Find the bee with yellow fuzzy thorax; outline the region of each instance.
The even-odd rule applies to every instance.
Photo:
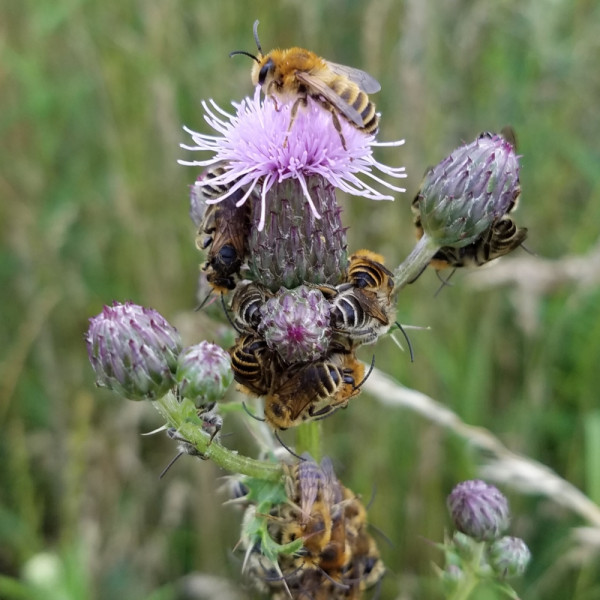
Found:
[[[241,54],[251,57],[255,62],[251,76],[254,85],[260,85],[267,96],[282,99],[297,98],[292,107],[290,125],[290,130],[300,104],[305,104],[309,96],[331,111],[334,125],[345,147],[338,114],[358,129],[368,134],[376,133],[379,121],[379,116],[368,95],[380,91],[380,84],[372,76],[361,70],[327,61],[311,51],[297,47],[286,49],[275,49],[264,55],[262,50],[257,31],[259,20],[254,23],[253,32],[258,51],[257,56],[244,51],[231,51],[230,56]]]

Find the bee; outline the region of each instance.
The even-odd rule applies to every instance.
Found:
[[[365,369],[363,364],[359,362],[351,352],[336,352],[323,360],[292,365],[284,369],[274,370],[270,389],[265,399],[264,416],[268,424],[277,429],[284,430],[309,420],[325,418],[336,410],[347,406],[349,399],[360,393],[360,383],[363,379]]]
[[[361,249],[350,256],[348,271],[348,278],[354,287],[375,293],[377,297],[391,303],[394,286],[394,274],[383,265],[384,260],[382,256],[367,249]]]
[[[238,275],[247,252],[247,239],[250,228],[251,210],[251,204],[247,202],[239,207],[235,204],[245,192],[239,190],[216,204],[207,204],[196,241],[197,247],[201,250],[209,250],[206,262],[202,267],[207,273],[207,280],[215,291],[222,293],[226,293],[236,287],[235,275]],[[224,190],[220,186],[202,185],[203,193],[207,199],[223,194]],[[205,179],[211,179],[217,176],[217,172],[209,172]]]
[[[350,287],[341,291],[331,301],[331,323],[335,333],[349,337],[354,343],[363,344],[370,344],[375,342],[379,337],[387,332],[395,320],[395,307],[393,303],[386,300],[385,293],[383,299],[378,297],[376,292],[361,288]]]
[[[233,347],[229,350],[234,378],[240,385],[251,393],[260,396],[267,394],[271,388],[274,372],[274,368],[278,362],[274,352],[268,346],[265,340],[255,334],[250,333],[240,336]]]
[[[473,242],[460,248],[448,247],[442,247],[433,255],[430,265],[438,271],[448,268],[478,267],[507,254],[523,244],[527,237],[527,228],[519,228],[509,214],[517,208],[521,193],[520,183],[509,203],[505,214],[493,221],[489,228],[485,231]],[[421,222],[420,208],[421,190],[420,187],[411,205],[416,238],[420,239],[424,233]],[[500,133],[516,150],[516,135],[512,127],[504,127]],[[479,137],[492,137],[497,134],[487,132],[482,132]]]
[[[251,75],[253,84],[261,86],[266,96],[284,98],[297,98],[291,110],[290,130],[300,104],[305,105],[309,96],[331,111],[334,124],[345,147],[338,115],[340,115],[353,126],[368,134],[375,134],[378,128],[379,116],[368,95],[378,92],[381,86],[377,80],[362,70],[330,62],[303,48],[276,49],[264,55],[258,36],[257,29],[259,22],[255,21],[253,31],[258,52],[256,56],[244,51],[234,51],[229,55],[242,54],[248,56],[255,61]]]
[[[447,247],[441,248],[432,258],[430,265],[438,271],[446,268],[479,267],[497,258],[504,256],[523,244],[527,236],[527,229],[518,227],[510,216],[505,215],[499,219],[474,242],[460,248]]]
[[[233,322],[235,327],[244,331],[256,331],[261,319],[260,309],[268,298],[272,297],[272,293],[265,287],[257,283],[250,282],[238,288],[233,296],[232,301]]]

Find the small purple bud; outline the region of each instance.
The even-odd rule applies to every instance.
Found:
[[[480,480],[470,480],[461,483],[456,486],[448,497],[447,505],[456,528],[461,532],[478,541],[490,541],[496,539],[507,529],[509,520],[509,510],[507,498],[495,487]]]
[[[222,399],[233,378],[229,354],[217,345],[209,342],[204,341],[196,345],[184,349],[178,357],[177,368],[175,376],[181,396],[192,400],[197,408],[209,410],[218,401]]]
[[[458,148],[436,166],[427,172],[412,207],[417,212],[424,232],[440,247],[463,247],[473,242],[497,220],[512,209],[520,193],[519,164],[513,145],[500,135],[484,132],[474,141]]]
[[[258,330],[270,347],[278,352],[283,360],[288,363],[304,362],[315,360],[323,356],[327,351],[332,333],[330,326],[330,305],[320,291],[306,286],[301,286],[293,290],[287,290],[283,288],[272,298],[267,301],[260,309],[262,317]]]
[[[89,358],[97,377],[97,383],[133,400],[152,400],[163,396],[175,383],[173,376],[177,360],[182,344],[179,334],[157,311],[130,303],[123,304],[114,302],[112,306],[105,306],[100,314],[90,319],[90,325],[85,337]]]
[[[489,562],[493,569],[500,578],[505,579],[509,579],[523,575],[531,558],[531,553],[524,541],[519,538],[506,536],[494,541],[490,548],[489,555]]]

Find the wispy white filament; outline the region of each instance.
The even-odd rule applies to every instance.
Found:
[[[178,161],[184,165],[207,167],[218,163],[225,170],[222,174],[210,179],[210,186],[225,186],[228,192],[207,202],[216,204],[242,188],[247,188],[245,194],[237,203],[239,207],[249,198],[256,185],[260,183],[261,209],[259,231],[264,227],[267,194],[273,186],[291,178],[298,179],[315,218],[320,218],[308,191],[306,179],[318,174],[343,192],[373,200],[394,200],[393,196],[381,193],[360,177],[365,177],[396,193],[406,191],[378,177],[373,171],[398,179],[406,177],[404,167],[391,167],[374,160],[373,147],[395,147],[403,144],[404,140],[384,143],[376,142],[374,136],[366,134],[341,118],[341,134],[336,130],[330,112],[308,97],[306,107],[301,108],[290,127],[292,103],[276,103],[269,98],[261,99],[258,85],[252,98],[246,98],[239,103],[233,103],[235,114],[228,113],[212,101],[202,103],[205,121],[220,135],[202,134],[185,127],[196,145],[180,144],[184,150],[209,152],[213,155],[206,160]]]

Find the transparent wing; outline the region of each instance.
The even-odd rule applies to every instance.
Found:
[[[346,77],[353,82],[364,92],[368,94],[376,93],[380,91],[381,87],[380,83],[372,76],[366,72],[355,68],[327,61],[326,62],[327,66],[335,73]]]
[[[346,118],[360,128],[364,126],[361,115],[322,80],[305,72],[297,72],[296,77],[306,85],[312,93],[315,93],[320,95]]]

